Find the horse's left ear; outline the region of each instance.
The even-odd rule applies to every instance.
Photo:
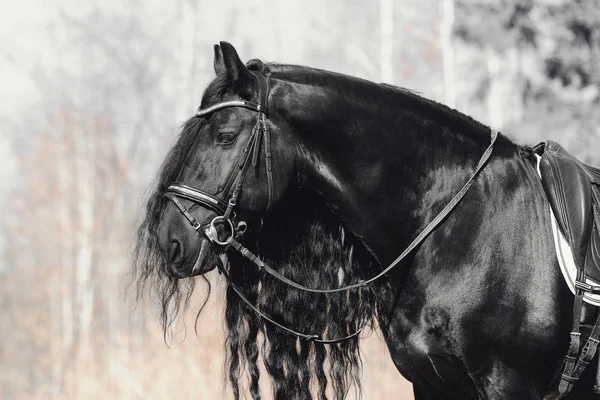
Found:
[[[227,42],[221,41],[220,45],[224,67],[230,83],[236,88],[240,89],[246,87],[251,78],[251,74],[240,59],[234,47]]]
[[[220,76],[225,74],[226,72],[226,68],[223,59],[223,54],[220,46],[216,44],[214,46],[214,69],[217,76]]]

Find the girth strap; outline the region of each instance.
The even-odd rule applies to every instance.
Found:
[[[583,296],[584,292],[578,289],[574,300],[572,330],[570,334],[571,338],[567,356],[565,357],[565,361],[558,389],[561,396],[565,396],[571,391],[574,384],[579,378],[574,376],[575,368],[579,353],[581,340],[580,325],[581,312],[583,301]],[[582,271],[578,271],[578,275],[577,280],[580,280]]]
[[[572,340],[566,360],[564,371],[561,375],[561,380],[559,386],[559,393],[564,397],[572,390],[573,386],[579,379],[597,352],[598,345],[600,342],[600,313],[596,320],[591,333],[586,343],[579,353],[579,348],[575,349],[575,345],[579,345],[580,339],[580,335],[572,336]],[[574,343],[573,339],[574,337],[578,338]]]
[[[589,337],[580,354],[572,376],[578,379],[589,364],[592,359],[596,353],[599,341],[600,333],[600,315],[598,315],[592,332]]]

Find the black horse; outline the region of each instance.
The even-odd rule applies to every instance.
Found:
[[[554,251],[548,205],[538,174],[533,150],[514,143],[463,114],[400,88],[312,68],[251,61],[244,66],[232,45],[223,42],[215,47],[215,80],[206,88],[198,115],[190,119],[162,167],[157,189],[148,202],[146,219],[139,230],[135,267],[140,287],[149,287],[160,295],[165,329],[189,298],[194,275],[203,275],[217,266],[227,278],[228,371],[236,399],[246,385],[254,398],[260,398],[258,360],[262,357],[277,399],[325,398],[330,391],[340,400],[354,384],[359,387],[360,362],[357,333],[366,325],[378,324],[399,372],[413,383],[416,399],[540,399],[551,389],[567,350],[573,299],[561,276]],[[582,382],[572,398],[589,398],[592,386]],[[312,293],[296,286],[325,289],[349,287],[334,293]],[[373,282],[370,278],[386,272]]]

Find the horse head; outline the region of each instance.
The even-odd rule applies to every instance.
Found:
[[[282,195],[293,177],[295,158],[291,137],[282,119],[269,104],[269,97],[274,95],[274,91],[270,90],[268,78],[260,72],[249,70],[241,61],[233,46],[222,41],[220,46],[215,44],[214,68],[217,76],[207,88],[197,115],[197,131],[176,179],[167,189],[165,197],[170,200],[163,209],[158,232],[159,245],[166,258],[172,275],[181,278],[207,273],[216,266],[229,238],[244,233],[248,223],[256,223]],[[276,159],[276,168],[272,167],[272,153]]]

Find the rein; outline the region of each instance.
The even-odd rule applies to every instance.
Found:
[[[257,79],[259,90],[259,103],[240,100],[227,101],[216,104],[205,109],[198,109],[196,116],[203,117],[223,109],[233,107],[246,108],[257,112],[257,122],[244,149],[230,174],[222,197],[179,183],[171,184],[163,196],[173,202],[195,230],[215,245],[234,249],[264,272],[290,286],[303,291],[315,293],[334,293],[364,287],[382,277],[395,267],[425,239],[455,208],[473,184],[475,178],[485,166],[491,155],[498,135],[497,131],[491,130],[490,134],[491,138],[490,143],[481,157],[473,174],[435,218],[427,224],[408,246],[394,261],[378,274],[366,280],[345,286],[331,289],[306,287],[285,277],[264,262],[236,239],[246,230],[247,225],[243,220],[234,225],[236,218],[234,211],[244,179],[250,165],[257,167],[261,143],[264,139],[268,192],[267,212],[272,205],[273,197],[272,160],[270,134],[267,116],[267,102],[269,90],[268,78],[259,72],[249,71]],[[306,340],[329,344],[341,342],[358,336],[365,326],[367,322],[352,334],[334,339],[324,339],[318,335],[302,333],[285,326],[266,315],[244,296],[239,288],[234,284],[225,268],[219,265],[219,270],[225,277],[229,285],[248,307],[264,319],[284,330]],[[177,198],[183,198],[215,212],[217,216],[209,224],[201,225]],[[222,226],[229,236],[225,239],[220,239],[218,226]]]
[[[218,267],[220,272],[225,276],[230,286],[234,291],[243,301],[247,306],[264,319],[284,330],[295,335],[296,336],[306,340],[324,344],[332,344],[345,341],[357,336],[363,331],[367,323],[367,321],[356,331],[346,336],[332,339],[324,339],[319,335],[302,333],[288,327],[279,323],[270,317],[261,312],[254,304],[244,296],[239,288],[232,281],[229,275],[225,269],[219,265]]]

